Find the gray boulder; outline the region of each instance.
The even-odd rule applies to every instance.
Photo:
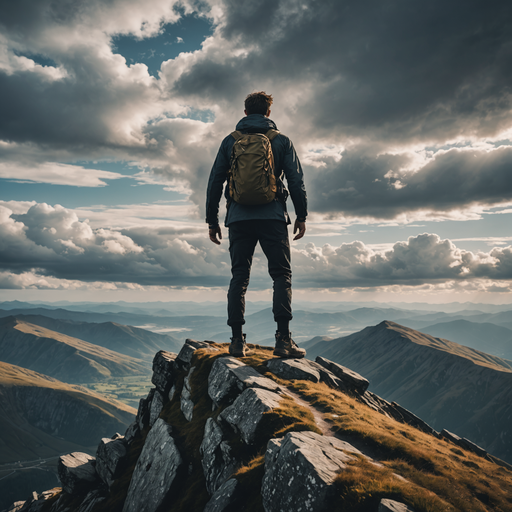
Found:
[[[199,349],[205,348],[209,349],[213,351],[219,350],[211,346],[208,342],[204,341],[198,341],[190,339],[187,339],[185,343],[179,353],[175,361],[184,369],[188,369],[190,366],[194,352]]]
[[[236,498],[238,484],[237,480],[233,478],[227,481],[216,491],[207,504],[204,509],[204,512],[222,512],[228,509],[234,502]]]
[[[437,436],[440,435],[433,428],[420,418],[408,410],[397,403],[392,401],[391,406],[397,413],[393,415],[397,420],[410,425],[424,432]]]
[[[393,417],[391,404],[377,395],[367,390],[364,394],[357,397],[359,401],[365,404],[374,410],[382,413],[390,417]]]
[[[202,466],[208,492],[212,494],[219,489],[224,482],[229,478],[239,465],[233,455],[229,445],[224,439],[224,433],[220,425],[212,418],[208,418],[205,425],[205,429],[202,443],[200,447],[200,452],[202,459]]]
[[[139,429],[142,431],[145,427],[149,425],[150,415],[150,408],[153,397],[156,391],[156,388],[152,388],[149,392],[146,398],[141,398],[139,402],[139,406],[138,411],[136,416],[136,420],[138,423]]]
[[[164,405],[164,397],[157,388],[154,393],[151,401],[149,405],[149,426],[152,427],[160,415]]]
[[[482,457],[486,457],[487,453],[487,451],[475,443],[466,438],[462,438],[459,442],[459,445],[464,448]]]
[[[165,351],[160,351],[154,356],[152,370],[153,368],[152,382],[156,387],[164,396],[168,394],[174,382],[174,377],[176,369],[176,365],[175,361],[177,357],[177,354]]]
[[[320,375],[319,371],[311,366],[308,360],[302,359],[272,359],[267,362],[267,366],[271,372],[280,377],[286,379],[291,380],[295,379],[300,380],[308,380],[314,382],[320,382]]]
[[[100,483],[98,475],[95,468],[95,458],[87,454],[80,452],[74,452],[70,454],[61,456],[58,465],[58,474],[64,491],[70,494],[84,494]]]
[[[350,454],[362,454],[358,450],[348,443],[344,442],[333,437],[325,436],[310,432],[293,432],[287,434],[281,439],[271,439],[268,443],[265,458],[265,471],[262,483],[262,491],[263,505],[266,512],[276,512],[298,510],[313,512],[324,510],[325,501],[333,487],[333,483],[338,472],[346,468],[346,463],[354,457]]]
[[[248,388],[235,400],[233,404],[225,409],[220,415],[221,419],[227,422],[233,427],[235,431],[239,432],[243,441],[247,444],[252,444],[254,439],[257,428],[261,421],[264,413],[274,408],[278,407],[281,396],[268,390],[256,388]]]
[[[98,446],[96,454],[96,471],[99,476],[108,487],[110,487],[117,476],[127,454],[126,443],[123,437],[114,437],[112,438],[102,438]]]
[[[368,389],[369,381],[357,373],[343,366],[333,362],[320,356],[315,359],[316,362],[331,372],[342,381],[346,389],[354,391],[360,394],[362,394]]]
[[[377,512],[414,512],[414,510],[406,505],[400,502],[395,501],[388,499],[381,499]]]
[[[137,462],[129,487],[125,503],[122,512],[154,512],[162,503],[169,491],[183,462],[181,456],[171,435],[171,427],[160,417],[149,432],[142,451]]]
[[[106,496],[103,496],[100,490],[94,490],[90,491],[80,505],[78,512],[92,512],[97,505],[106,500]]]
[[[181,395],[181,409],[186,419],[190,422],[193,418],[193,414],[194,404],[191,397],[191,392],[190,379],[195,367],[192,367],[187,375],[184,380],[184,383]]]
[[[231,404],[244,389],[251,387],[266,389],[270,391],[278,392],[282,389],[277,383],[261,375],[253,368],[244,364],[234,357],[219,357],[213,364],[208,379],[208,393],[215,406],[222,404]]]
[[[455,444],[459,444],[461,437],[445,429],[444,429],[440,432],[440,436],[445,438],[451,441]]]
[[[488,453],[482,448],[468,439],[459,437],[459,436],[445,429],[440,432],[440,436],[445,438],[449,440],[455,444],[482,457],[488,456]],[[506,467],[508,465],[505,463]]]
[[[173,385],[169,391],[168,396],[169,401],[172,401],[176,392],[176,385]]]
[[[125,433],[124,438],[125,442],[129,445],[133,440],[139,433],[140,431],[139,426],[137,421],[135,421],[130,424]]]

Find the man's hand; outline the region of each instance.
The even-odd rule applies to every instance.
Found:
[[[209,237],[212,242],[218,245],[220,245],[220,240],[222,239],[222,235],[220,225],[216,225],[218,226],[212,228],[211,226],[209,229]],[[218,239],[217,237],[218,234]]]
[[[294,224],[294,228],[293,233],[294,235],[298,230],[298,234],[293,238],[293,240],[297,240],[301,239],[304,235],[306,231],[306,223],[303,221],[296,220]]]

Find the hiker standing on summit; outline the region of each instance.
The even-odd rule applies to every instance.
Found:
[[[287,212],[286,203],[288,192],[282,180],[285,176],[296,214],[294,226],[294,241],[302,238],[306,232],[307,201],[302,169],[293,145],[289,138],[279,132],[275,124],[269,117],[273,98],[264,92],[256,92],[248,95],[245,101],[245,117],[236,125],[236,130],[225,138],[222,142],[209,177],[206,206],[206,221],[209,226],[209,239],[216,244],[221,244],[222,235],[218,217],[219,209],[224,183],[228,182],[225,192],[227,211],[225,223],[229,230],[229,247],[232,276],[228,292],[228,325],[233,329],[229,352],[238,358],[247,355],[246,336],[242,331],[245,309],[245,296],[249,282],[251,265],[256,244],[259,243],[268,261],[268,269],[273,282],[273,315],[277,324],[276,343],[274,353],[277,357],[302,358],[307,352],[295,344],[291,337],[289,323],[292,318],[291,301],[291,275],[290,246],[287,227],[291,222]]]

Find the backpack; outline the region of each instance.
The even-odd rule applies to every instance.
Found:
[[[235,202],[245,205],[260,205],[269,203],[275,198],[277,189],[274,171],[274,161],[271,142],[280,132],[271,129],[264,134],[258,133],[241,134],[238,130],[230,134],[235,138],[231,156],[231,166],[229,172],[229,195]]]

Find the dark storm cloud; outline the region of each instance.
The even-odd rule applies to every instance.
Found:
[[[418,170],[413,172],[406,170],[412,155],[388,155],[371,156],[367,148],[348,150],[342,153],[342,158],[338,163],[330,161],[326,169],[321,169],[313,180],[310,189],[313,209],[317,211],[342,213],[348,217],[368,217],[391,219],[403,213],[422,210],[444,212],[463,209],[475,205],[492,205],[510,202],[512,198],[512,182],[510,175],[512,164],[512,147],[503,147],[490,151],[481,151],[465,149],[453,149],[439,154]]]
[[[352,0],[348,1],[302,2],[289,0],[278,2],[225,2],[225,17],[220,32],[231,44],[249,50],[238,61],[231,76],[241,92],[246,87],[248,74],[263,81],[270,77],[277,89],[289,87],[298,98],[296,115],[299,120],[325,135],[330,132],[336,135],[375,136],[385,139],[437,140],[462,134],[491,134],[510,123],[511,98],[510,93],[512,46],[512,10],[505,1],[490,6],[483,1],[415,2],[404,0],[389,2]],[[214,97],[221,94],[227,77],[225,65],[204,60],[197,63],[180,78],[176,89],[183,94],[206,94]]]
[[[146,16],[142,18],[143,4],[137,0],[115,1],[44,0],[38,1],[4,1],[0,7],[0,27],[3,37],[0,44],[0,95],[9,100],[0,102],[0,138],[10,142],[39,144],[42,148],[65,148],[82,158],[88,151],[123,150],[129,153],[143,150],[147,142],[140,134],[141,127],[153,114],[160,114],[161,107],[157,105],[160,95],[156,82],[150,78],[144,65],[140,64],[128,68],[123,57],[113,54],[110,47],[110,36],[120,31],[140,30],[145,25],[158,27],[168,10],[172,10],[172,3],[166,2],[167,8],[159,5],[165,3],[158,0],[147,6]]]

